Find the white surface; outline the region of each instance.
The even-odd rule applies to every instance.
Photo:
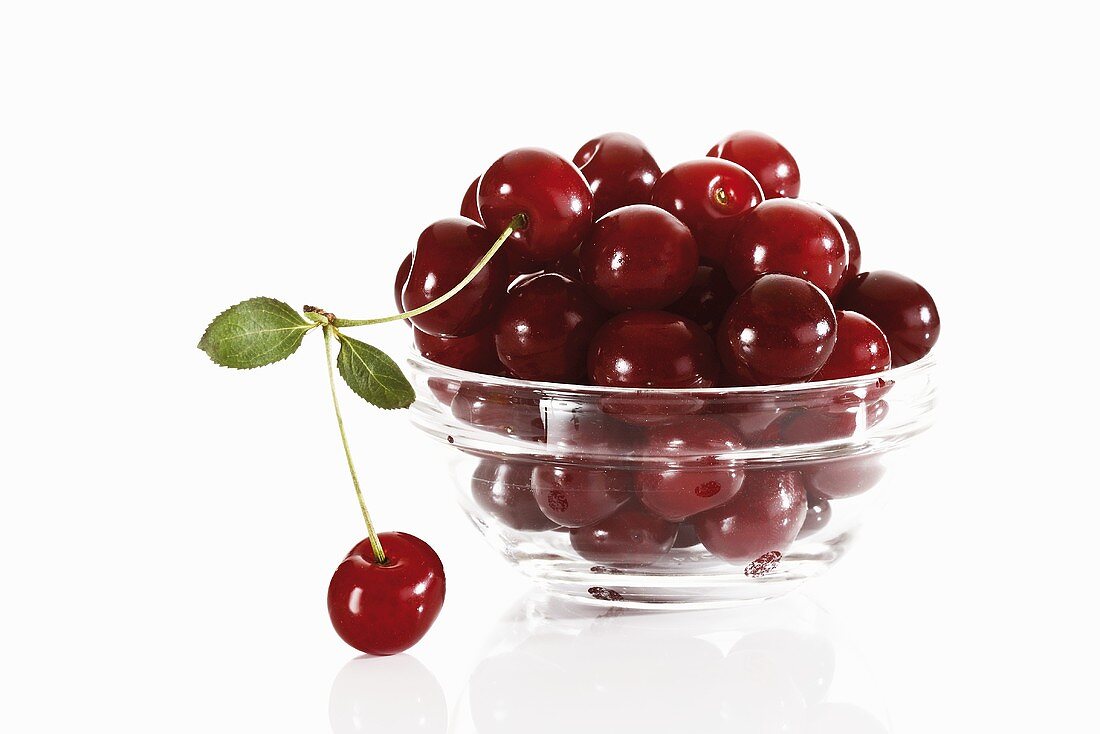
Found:
[[[533,633],[507,616],[529,587],[485,547],[457,511],[438,454],[403,419],[347,401],[351,434],[378,522],[428,538],[447,563],[450,596],[436,628],[405,657],[356,663],[328,626],[323,593],[337,560],[362,533],[327,400],[320,344],[314,338],[289,362],[246,375],[214,368],[194,346],[208,318],[235,301],[260,293],[357,317],[390,312],[392,272],[426,223],[455,212],[467,183],[503,151],[525,144],[571,153],[592,135],[619,128],[639,134],[664,166],[703,154],[722,134],[745,127],[769,131],[790,146],[802,167],[805,195],[845,212],[861,235],[866,267],[903,270],[931,288],[943,314],[940,422],[919,446],[918,469],[841,565],[795,601],[821,607],[827,630],[815,645],[833,648],[838,673],[825,723],[770,719],[782,702],[736,730],[855,731],[1078,731],[1091,728],[1097,651],[1095,529],[1100,519],[1095,464],[1097,283],[1095,49],[1089,22],[1068,3],[1044,3],[1028,10],[927,3],[915,8],[673,3],[648,12],[638,3],[523,5],[234,2],[212,2],[9,2],[0,6],[0,280],[9,325],[3,350],[0,545],[5,600],[0,615],[0,729],[7,731],[326,731],[331,700],[338,731],[468,730],[469,688],[500,697],[517,730],[589,731],[607,715],[586,685],[622,702],[621,680],[640,676],[648,732],[692,701],[661,645],[629,644],[636,629],[610,619],[585,637],[616,651],[594,663],[584,647],[561,646],[527,672],[537,690],[485,690],[485,676],[472,680],[497,635],[519,644]],[[721,638],[723,653],[750,622],[734,615],[667,623],[692,680],[712,653],[685,638]],[[769,649],[798,681],[812,668],[814,651]],[[783,690],[733,664],[723,674],[762,688],[753,701],[783,700]],[[409,336],[399,324],[356,335],[400,352]]]

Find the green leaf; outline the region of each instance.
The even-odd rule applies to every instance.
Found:
[[[305,320],[290,306],[278,300],[260,297],[243,301],[222,312],[208,326],[198,345],[216,364],[237,369],[249,369],[266,365],[285,359],[295,352],[300,345],[306,332],[318,325]]]
[[[407,408],[415,401],[415,391],[396,363],[382,351],[372,346],[337,332],[341,345],[337,360],[337,365],[339,372],[352,391],[368,402],[383,409]]]

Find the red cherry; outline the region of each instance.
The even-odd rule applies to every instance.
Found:
[[[630,498],[633,482],[631,472],[621,469],[610,469],[563,463],[538,463],[532,473],[532,491],[535,499],[544,514],[555,523],[571,528],[586,526],[609,516]]]
[[[761,385],[805,382],[824,366],[836,342],[836,317],[832,305],[820,289],[808,282],[788,275],[771,274],[761,277],[735,299],[729,310],[717,336],[718,352],[726,369],[744,385]]]
[[[580,248],[579,260],[582,279],[593,299],[605,309],[616,312],[632,309],[660,309],[675,302],[690,286],[698,266],[698,251],[690,230],[672,215],[656,206],[641,204],[616,209],[599,220]]]
[[[885,476],[886,468],[878,455],[850,457],[817,462],[803,467],[802,471],[807,489],[827,499],[840,499],[859,495],[873,488]]]
[[[677,535],[677,524],[652,515],[636,503],[631,503],[618,510],[613,514],[588,526],[571,529],[570,534],[571,544],[578,554],[592,562],[614,566],[635,566],[652,564],[666,555],[672,547]]]
[[[526,225],[512,235],[508,246],[524,257],[541,262],[552,262],[574,250],[586,235],[593,222],[592,196],[585,178],[573,164],[551,152],[535,148],[523,148],[511,152],[496,161],[482,176],[478,189],[478,207],[487,228],[494,233],[502,232],[516,215],[526,215]]]
[[[871,319],[884,333],[890,346],[893,366],[898,367],[914,362],[927,354],[938,340],[940,328],[940,320],[937,308],[928,291],[911,279],[890,271],[874,271],[859,274],[845,289],[837,301],[840,308],[857,312]]]
[[[463,197],[459,212],[460,216],[470,219],[483,225],[483,222],[477,204],[477,191],[480,180],[479,176],[470,184]]]
[[[395,302],[399,313],[403,312],[404,308],[402,302],[402,292],[409,275],[411,269],[413,254],[410,252],[401,263],[398,270],[395,278],[394,291]],[[413,323],[408,319],[402,320],[411,327]]]
[[[696,271],[691,284],[683,295],[667,309],[671,312],[685,317],[700,325],[709,335],[714,335],[736,294],[721,269],[707,265],[701,265]]]
[[[829,500],[811,492],[807,492],[807,513],[802,526],[797,536],[798,539],[804,538],[821,530],[827,525],[831,517],[832,512]]]
[[[644,505],[656,515],[671,521],[678,521],[728,502],[742,486],[744,475],[743,467],[719,459],[718,457],[744,448],[742,441],[730,427],[716,419],[699,416],[669,425],[651,428],[646,439],[646,455],[665,459],[668,463],[660,468],[648,466],[640,471],[637,480],[637,494]]]
[[[852,377],[883,371],[891,367],[890,348],[885,336],[879,327],[866,317],[853,311],[842,311],[836,311],[837,325],[837,336],[835,345],[827,361],[820,371],[813,378],[814,382]]]
[[[580,273],[579,247],[577,249],[569,253],[556,262],[550,270],[565,276],[574,281],[579,283],[583,282]]]
[[[833,400],[826,399],[813,406],[800,406],[783,411],[768,432],[775,445],[784,446],[815,443],[844,439],[853,436],[858,429],[869,430],[886,418],[889,406],[885,401],[879,400],[869,404],[857,399],[850,403],[847,399]]]
[[[782,551],[794,540],[802,526],[807,510],[805,491],[799,472],[772,470],[754,470],[748,472],[742,488],[730,502],[696,516],[693,520],[693,524],[704,546],[713,554],[732,562],[751,561],[772,550]]]
[[[688,548],[699,545],[700,541],[693,525],[689,522],[683,522],[678,527],[677,536],[673,546],[675,548]]]
[[[419,238],[413,256],[412,266],[402,294],[403,310],[415,309],[443,295],[461,281],[493,244],[493,239],[485,228],[468,219],[453,218],[439,221],[426,228]],[[411,319],[417,328],[432,335],[444,337],[458,337],[470,335],[488,325],[494,317],[496,308],[506,289],[506,267],[502,260],[494,257],[473,280],[444,304]]]
[[[367,538],[356,545],[335,571],[328,589],[328,609],[333,626],[344,641],[360,651],[375,655],[392,655],[408,649],[422,638],[438,616],[445,597],[445,576],[441,560],[427,543],[407,533],[387,532],[378,536],[386,554],[386,563],[378,564]]]
[[[458,369],[490,375],[499,375],[503,373],[503,366],[498,358],[492,329],[487,328],[465,337],[447,338],[434,336],[414,328],[414,344],[421,355],[435,362]]]
[[[490,458],[481,460],[473,475],[471,487],[473,500],[484,511],[508,527],[519,531],[542,531],[551,529],[557,526],[543,514],[535,500],[531,488],[532,464],[519,461],[502,461]]]
[[[845,239],[838,223],[825,209],[807,202],[788,199],[777,199],[764,202],[741,218],[732,236],[724,263],[726,275],[735,289],[742,290],[762,274],[777,273],[799,277],[814,283],[831,298],[836,292],[849,262]]]
[[[588,361],[589,375],[594,385],[613,387],[660,388],[709,388],[716,384],[719,374],[719,366],[711,341],[698,325],[682,317],[659,311],[631,311],[614,316],[596,333],[589,350]]]
[[[860,244],[857,235],[849,221],[835,210],[827,208],[827,210],[837,221],[848,245],[848,263],[837,289],[837,295],[852,281],[861,270],[862,261]]]
[[[748,171],[734,163],[713,158],[685,162],[666,171],[658,180],[653,189],[651,202],[674,215],[689,228],[695,238],[701,259],[720,264],[725,260],[731,229],[739,217],[761,203],[764,197],[759,184]]]
[[[607,316],[589,297],[582,286],[557,273],[545,273],[531,277],[513,286],[502,303],[495,329],[496,351],[504,365],[520,379],[568,383],[581,383],[585,382],[587,353],[590,340]]]
[[[545,441],[545,429],[537,398],[525,391],[505,386],[493,386],[464,381],[459,387],[450,404],[451,411],[456,419],[484,430],[529,441]]]
[[[708,152],[708,156],[729,160],[746,168],[758,181],[767,199],[782,197],[797,198],[800,188],[800,174],[797,164],[789,151],[773,138],[763,133],[752,131],[740,131],[725,138]]]
[[[589,376],[593,384],[610,387],[647,388],[707,388],[716,385],[720,371],[712,341],[699,326],[682,317],[659,311],[629,311],[612,318],[598,331],[589,348],[588,362]],[[702,398],[690,393],[654,396],[643,392],[604,397],[601,401],[602,411],[637,425],[667,422],[681,416],[697,412],[706,404]]]
[[[574,156],[573,161],[587,180],[593,195],[594,217],[598,218],[611,211],[624,206],[649,202],[652,188],[661,174],[661,170],[641,140],[632,135],[624,133],[608,133],[587,142]]]

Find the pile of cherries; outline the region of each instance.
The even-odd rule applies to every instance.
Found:
[[[430,224],[399,269],[394,289],[399,308],[409,311],[432,301],[459,284],[508,225],[515,227],[504,247],[464,289],[441,306],[411,319],[416,347],[427,359],[463,370],[530,381],[611,387],[684,389],[684,394],[613,393],[602,403],[602,415],[578,424],[575,431],[549,431],[541,415],[520,396],[493,391],[475,382],[435,385],[436,395],[462,420],[531,441],[564,441],[563,452],[603,446],[613,453],[635,446],[648,455],[668,455],[668,471],[619,472],[545,463],[518,465],[485,458],[475,477],[475,496],[505,523],[522,531],[569,528],[575,550],[595,562],[651,562],[675,546],[702,543],[715,555],[740,563],[821,527],[828,518],[828,499],[861,491],[878,470],[864,465],[827,464],[815,471],[747,471],[728,464],[687,471],[676,468],[678,457],[725,453],[783,435],[784,440],[818,440],[844,434],[855,413],[847,409],[775,420],[775,405],[739,412],[740,423],[713,417],[691,389],[823,381],[872,374],[916,361],[929,352],[939,336],[939,315],[927,290],[909,278],[889,271],[861,272],[861,245],[851,224],[837,212],[798,197],[801,173],[788,150],[766,134],[744,131],[726,137],[701,158],[662,171],[639,138],[618,132],[586,142],[570,162],[548,151],[528,147],[505,154],[468,187],[457,217]],[[885,404],[867,396],[861,419],[871,423],[885,414]]]

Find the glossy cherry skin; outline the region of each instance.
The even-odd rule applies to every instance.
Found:
[[[571,544],[578,554],[590,561],[613,566],[635,566],[652,564],[666,555],[672,547],[677,535],[677,524],[655,516],[636,503],[630,503],[619,509],[611,515],[588,526],[571,529],[570,534]]]
[[[715,334],[736,294],[721,269],[710,265],[701,265],[697,270],[686,292],[674,303],[666,309],[671,312],[686,317],[701,326],[710,336]]]
[[[836,293],[848,263],[846,242],[838,222],[823,208],[811,203],[788,199],[768,200],[743,216],[732,235],[724,264],[727,277],[736,290],[743,290],[759,276],[768,273],[786,274],[810,281],[831,297]]]
[[[719,354],[726,369],[743,385],[787,384],[807,381],[824,366],[835,345],[837,322],[832,305],[822,291],[809,282],[788,275],[772,274],[761,277],[736,298],[730,308],[716,338]]]
[[[673,546],[675,548],[688,548],[701,544],[698,536],[691,522],[683,522],[678,527],[677,536]]]
[[[586,375],[586,364],[589,342],[607,317],[606,313],[596,305],[580,284],[556,273],[543,273],[526,279],[513,286],[502,303],[494,330],[496,352],[501,362],[518,378],[527,380],[568,383],[584,383]]]
[[[940,329],[940,318],[935,304],[927,290],[913,280],[894,272],[882,270],[859,274],[845,289],[837,301],[840,308],[857,312],[871,319],[885,334],[891,349],[892,366],[898,367],[915,361],[926,355],[938,340]]]
[[[535,148],[524,148],[509,152],[490,166],[481,178],[478,188],[478,208],[487,228],[495,234],[502,232],[517,214],[526,214],[526,225],[511,236],[508,246],[524,257],[539,262],[553,262],[575,249],[587,234],[593,222],[593,198],[587,182],[576,166],[552,152]]]
[[[478,208],[477,195],[478,186],[480,182],[480,176],[470,184],[463,197],[459,212],[460,216],[470,219],[483,225],[483,222]]]
[[[367,539],[357,544],[335,571],[328,588],[328,609],[333,626],[344,641],[360,651],[374,655],[393,655],[408,649],[422,638],[437,618],[445,597],[445,576],[441,560],[427,543],[407,533],[387,532],[378,535],[386,555],[386,564],[378,563]]]
[[[651,203],[671,213],[687,225],[695,238],[701,258],[707,261],[720,264],[724,262],[731,230],[738,218],[762,202],[764,197],[759,184],[748,171],[734,163],[715,158],[708,158],[682,163],[666,171],[658,180],[653,189]]]
[[[630,498],[633,486],[633,477],[628,470],[563,463],[537,463],[532,474],[532,493],[539,507],[550,520],[565,527],[574,528],[589,525],[611,515]]]
[[[744,562],[751,561],[772,550],[782,551],[795,539],[802,526],[807,510],[805,490],[802,479],[798,472],[781,470],[753,470],[748,473],[741,489],[729,503],[695,516],[693,524],[703,544],[712,554],[732,562]]]
[[[756,131],[740,131],[725,138],[708,152],[708,156],[724,159],[741,165],[751,173],[759,183],[766,198],[770,199],[782,197],[796,198],[800,189],[800,174],[796,161],[787,149],[772,137]]]
[[[719,460],[719,456],[743,449],[743,443],[731,427],[717,419],[698,416],[670,424],[651,428],[646,437],[646,456],[664,457],[668,464],[660,468],[648,465],[638,471],[636,491],[643,504],[656,515],[667,520],[677,522],[727,502],[739,491],[745,478],[742,466]]]
[[[837,290],[838,295],[861,271],[862,260],[861,253],[861,248],[857,234],[848,220],[835,210],[828,208],[826,209],[837,221],[848,245],[848,264],[841,278],[840,284]]]
[[[886,473],[886,467],[878,456],[858,456],[818,462],[803,467],[802,471],[807,489],[827,499],[841,499],[862,494],[877,485]]]
[[[891,364],[891,356],[890,347],[881,329],[868,318],[856,312],[839,310],[836,314],[837,322],[837,337],[833,350],[822,369],[813,377],[813,381],[820,381],[853,377],[880,372],[890,368]]]
[[[471,487],[472,496],[476,504],[484,511],[508,527],[519,531],[541,531],[553,529],[558,526],[546,517],[539,508],[531,489],[532,464],[518,461],[503,461],[492,458],[483,458],[474,472]]]
[[[402,292],[411,269],[413,254],[410,252],[401,263],[396,274],[394,288],[394,299],[399,313],[404,311],[402,303]],[[412,326],[412,322],[408,319],[403,319],[407,325]]]
[[[488,431],[524,440],[542,442],[545,438],[545,427],[537,399],[524,391],[505,386],[483,385],[471,382],[462,382],[449,405],[455,418],[463,422]]]
[[[588,182],[593,195],[594,217],[598,218],[615,209],[632,204],[648,203],[653,186],[661,174],[661,170],[642,141],[633,135],[619,132],[604,134],[585,143],[575,155],[573,161]]]
[[[631,311],[612,317],[596,334],[590,346],[588,358],[589,377],[594,385],[613,387],[656,388],[706,388],[715,386],[719,375],[719,365],[711,340],[698,325],[680,316],[661,311]]]
[[[590,295],[602,307],[615,313],[631,309],[660,309],[670,305],[683,295],[691,284],[699,264],[696,243],[688,227],[665,210],[644,203],[617,209],[598,220],[578,252],[582,279]]]
[[[797,537],[799,539],[813,534],[824,528],[831,518],[832,512],[829,500],[812,492],[807,492],[807,513]]]
[[[444,294],[460,282],[491,247],[493,240],[485,228],[466,218],[453,218],[439,221],[431,225],[421,234],[414,252],[411,269],[402,294],[402,305],[405,310],[412,310],[428,303]],[[494,257],[475,278],[446,303],[411,319],[417,328],[434,336],[449,337],[467,336],[489,325],[494,318],[497,306],[504,296],[507,284],[505,262]]]
[[[435,362],[458,369],[489,375],[502,375],[504,368],[497,356],[493,330],[487,328],[465,337],[446,338],[434,336],[414,328],[414,344],[421,355]]]

